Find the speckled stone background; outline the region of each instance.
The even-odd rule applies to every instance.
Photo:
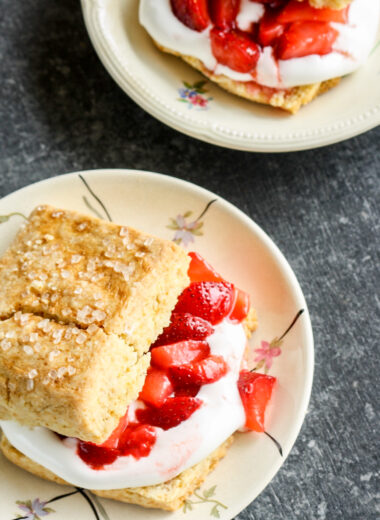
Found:
[[[374,520],[380,518],[379,450],[379,285],[380,127],[352,140],[322,149],[286,155],[259,155],[226,150],[202,143],[175,132],[147,115],[116,86],[101,65],[88,40],[77,0],[1,0],[1,87],[0,196],[5,195],[30,183],[68,171],[107,167],[126,167],[162,172],[197,183],[227,198],[248,214],[271,235],[289,260],[302,286],[311,311],[316,345],[315,379],[309,412],[292,453],[270,485],[237,519],[242,520]]]

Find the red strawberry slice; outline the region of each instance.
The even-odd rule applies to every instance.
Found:
[[[151,347],[152,348],[184,340],[202,340],[213,333],[214,329],[209,322],[201,318],[188,313],[181,313],[173,312],[170,325],[164,329],[162,333]]]
[[[152,449],[155,443],[157,434],[155,428],[152,426],[144,424],[130,424],[120,440],[119,451],[120,449],[120,454],[124,456],[131,455],[136,459],[148,456]]]
[[[211,44],[211,48],[214,56],[219,63],[239,72],[248,73],[252,71],[256,65],[259,58],[260,52],[258,45],[253,40],[249,34],[241,31],[235,30],[226,31],[218,28],[213,28],[210,32]]]
[[[279,41],[276,53],[278,58],[284,60],[315,54],[320,55],[324,55],[330,53],[333,45],[339,33],[327,22],[296,22],[291,24],[282,36]]]
[[[202,402],[201,400],[193,397],[182,396],[168,398],[162,406],[158,408],[152,408],[140,409],[136,411],[136,417],[140,422],[159,427],[165,430],[171,429],[187,419],[201,406]]]
[[[195,252],[190,252],[189,255],[191,258],[191,260],[188,272],[191,282],[212,281],[216,282],[220,282],[224,281],[222,277],[214,270],[212,266],[205,261],[201,255]]]
[[[175,308],[175,312],[186,312],[202,318],[208,321],[213,325],[218,323],[230,313],[234,300],[234,289],[233,285],[227,282],[193,282],[183,291]]]
[[[201,387],[201,385],[191,385],[181,386],[181,384],[176,385],[175,381],[172,382],[174,382],[175,390],[175,396],[183,396],[196,397]]]
[[[146,403],[157,407],[161,406],[173,391],[173,386],[166,372],[166,371],[151,367],[148,370],[144,385],[139,395],[139,399],[143,400]]]
[[[246,421],[245,426],[251,430],[258,432],[264,432],[265,429],[264,425],[265,411],[271,397],[276,378],[268,375],[242,370],[240,374],[238,382],[238,387],[246,415]]]
[[[171,5],[174,15],[185,25],[191,29],[200,32],[207,28],[210,23],[210,18],[208,13],[207,0],[171,0]]]
[[[174,366],[169,369],[169,373],[176,386],[184,387],[188,386],[208,384],[213,383],[217,381],[226,374],[228,370],[228,366],[222,356],[211,355],[200,361],[196,361],[186,364],[178,366]]]
[[[106,465],[113,463],[117,458],[120,452],[116,449],[105,448],[101,446],[87,442],[79,440],[78,442],[77,451],[78,456],[88,465],[94,469],[98,470],[103,468]]]
[[[233,308],[229,317],[230,320],[235,323],[239,323],[245,319],[248,314],[250,307],[250,298],[249,294],[239,289],[235,288],[235,300]]]
[[[237,16],[239,10],[240,4],[240,0],[212,0],[210,4],[210,12],[211,18],[213,22],[216,27],[224,29],[231,28],[235,25],[235,20]]]
[[[118,446],[119,441],[120,437],[128,425],[128,409],[126,413],[122,418],[121,418],[118,425],[107,440],[100,445],[101,447],[106,448],[117,448]]]
[[[279,22],[275,12],[268,10],[264,15],[260,21],[259,25],[258,34],[258,41],[262,46],[266,46],[273,45],[276,40],[283,34],[285,27],[282,23]]]
[[[308,21],[333,22],[342,23],[347,23],[348,19],[348,7],[344,9],[315,8],[310,6],[308,2],[300,2],[297,0],[290,0],[281,11],[277,17],[278,22],[283,24],[295,22]]]
[[[179,365],[202,359],[208,356],[210,352],[209,345],[204,341],[187,340],[154,348],[151,352],[151,363],[156,366],[162,369],[167,369],[172,366]]]

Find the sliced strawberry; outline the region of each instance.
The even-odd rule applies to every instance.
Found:
[[[184,340],[202,340],[213,333],[214,329],[209,322],[201,318],[188,313],[181,313],[173,312],[171,318],[171,322],[169,326],[165,328],[161,335],[155,341],[151,348],[152,348]]]
[[[296,22],[291,24],[284,34],[280,38],[276,52],[279,59],[285,60],[314,54],[323,55],[330,53],[333,45],[339,33],[327,22]]]
[[[207,0],[170,0],[173,13],[182,23],[191,29],[200,32],[207,28],[210,23],[210,18],[208,13]]]
[[[178,385],[173,379],[173,381],[175,389],[175,396],[183,396],[196,397],[201,387],[201,385],[189,385],[191,384],[184,386],[179,383]]]
[[[106,448],[117,448],[119,441],[120,437],[124,431],[127,427],[128,423],[128,409],[126,413],[122,418],[121,418],[118,425],[107,440],[100,445],[101,447]]]
[[[251,430],[258,432],[263,432],[265,429],[264,425],[265,411],[271,397],[276,378],[268,375],[242,370],[240,374],[238,382],[238,387],[246,415],[246,421],[245,426]]]
[[[94,469],[98,470],[103,468],[106,465],[113,463],[117,458],[120,452],[116,449],[105,448],[101,446],[91,443],[78,440],[77,452],[78,456],[88,465]]]
[[[230,313],[234,300],[234,289],[233,285],[227,282],[194,282],[183,291],[175,308],[175,312],[186,312],[202,318],[208,321],[213,325],[218,323]]]
[[[224,29],[232,28],[235,24],[235,20],[237,16],[239,10],[240,4],[240,0],[212,0],[210,4],[210,15],[213,22],[216,27]]]
[[[122,456],[132,455],[136,460],[148,456],[156,440],[156,431],[154,427],[146,424],[130,424],[121,439],[119,449]]]
[[[148,370],[144,385],[139,395],[139,399],[143,400],[146,403],[158,407],[162,405],[170,394],[173,392],[173,386],[166,372],[166,371],[151,367]]]
[[[212,281],[216,282],[220,282],[224,281],[222,277],[214,270],[212,266],[205,261],[201,255],[195,252],[190,252],[189,255],[191,258],[191,260],[188,272],[191,282]]]
[[[229,317],[230,321],[239,323],[245,319],[248,314],[250,307],[250,298],[249,294],[239,289],[235,288],[235,300],[233,308]]]
[[[214,27],[210,32],[211,44],[211,48],[214,56],[219,63],[239,72],[248,73],[252,71],[256,65],[259,58],[260,52],[258,45],[253,40],[249,34],[236,30],[225,31]]]
[[[310,21],[330,22],[347,23],[348,19],[348,7],[344,9],[314,8],[307,2],[300,2],[297,0],[292,0],[286,4],[277,17],[278,22],[284,24],[295,22]]]
[[[258,34],[258,41],[262,46],[266,46],[273,45],[276,40],[283,34],[285,27],[282,23],[279,22],[275,12],[268,9],[260,21],[259,25]]]
[[[188,385],[200,385],[213,383],[217,381],[226,374],[228,370],[228,366],[222,356],[211,355],[200,361],[196,361],[186,364],[178,366],[174,366],[169,369],[169,374],[174,381],[176,386],[184,387]]]
[[[187,419],[201,406],[202,402],[201,400],[193,397],[174,397],[168,398],[162,406],[158,408],[152,408],[140,409],[136,411],[136,416],[138,421],[162,428],[162,429],[167,430],[176,426]]]
[[[156,366],[162,369],[168,369],[170,366],[179,365],[202,359],[208,356],[211,351],[207,342],[203,341],[186,340],[154,348],[151,352],[151,363]]]

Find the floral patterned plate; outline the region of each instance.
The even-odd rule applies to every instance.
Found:
[[[379,43],[373,50],[366,64],[357,72],[343,79],[339,86],[321,96],[305,107],[295,116],[288,115],[283,111],[250,102],[228,93],[212,83],[204,81],[203,76],[178,58],[162,53],[155,47],[147,33],[138,23],[138,0],[81,0],[86,26],[94,47],[107,70],[123,90],[144,109],[159,120],[181,132],[202,140],[228,148],[259,152],[285,152],[319,147],[343,140],[364,132],[380,124],[380,91],[378,87],[380,70],[380,33],[378,39]]]
[[[282,455],[268,436],[252,433],[238,434],[226,457],[182,508],[174,513],[151,510],[98,498],[88,491],[72,487],[63,487],[37,478],[16,467],[0,456],[0,490],[1,520],[25,519],[36,520],[47,517],[52,520],[66,520],[70,518],[85,520],[120,520],[128,518],[150,520],[166,519],[177,520],[197,520],[211,516],[226,520],[230,520],[252,501],[265,487],[282,465],[296,438],[305,415],[311,389],[313,370],[313,341],[310,321],[303,295],[293,272],[282,254],[265,233],[242,212],[216,195],[194,185],[174,178],[152,173],[129,170],[97,170],[64,175],[29,186],[0,200],[0,255],[4,251],[31,210],[38,204],[44,203],[88,213],[123,224],[128,224],[182,244],[187,250],[195,250],[206,257],[225,277],[250,293],[259,318],[259,327],[250,341],[252,365],[277,377],[279,382],[267,416],[267,431],[282,445]]]

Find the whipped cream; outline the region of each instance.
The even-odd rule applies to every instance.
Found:
[[[253,81],[272,88],[288,88],[318,82],[345,75],[352,72],[365,62],[375,42],[380,14],[380,0],[353,0],[349,10],[349,20],[347,24],[331,23],[339,33],[332,52],[324,56],[315,55],[278,61],[274,59],[271,47],[264,47],[257,64],[255,78],[250,73],[240,73],[218,63],[212,53],[209,34],[211,26],[200,32],[189,29],[176,18],[171,9],[169,0],[140,0],[140,8],[139,12],[140,22],[154,40],[160,44],[181,54],[198,58],[207,69],[218,75],[222,74],[234,80],[246,82]],[[237,19],[238,28],[246,31],[251,24],[258,21],[264,13],[263,5],[249,0],[242,0]]]
[[[9,441],[19,451],[73,485],[89,489],[121,489],[119,488],[153,485],[167,481],[205,458],[245,423],[245,414],[237,386],[240,368],[247,341],[242,324],[233,324],[225,320],[214,327],[214,333],[207,338],[212,354],[223,356],[229,367],[227,374],[215,383],[202,386],[197,396],[204,403],[189,418],[174,428],[165,431],[156,427],[157,438],[152,450],[148,456],[137,460],[132,456],[120,457],[102,470],[94,470],[82,461],[76,452],[78,440],[70,438],[62,441],[57,435],[45,428],[29,428],[12,421],[0,421],[0,425]],[[136,406],[129,409],[132,415]]]

